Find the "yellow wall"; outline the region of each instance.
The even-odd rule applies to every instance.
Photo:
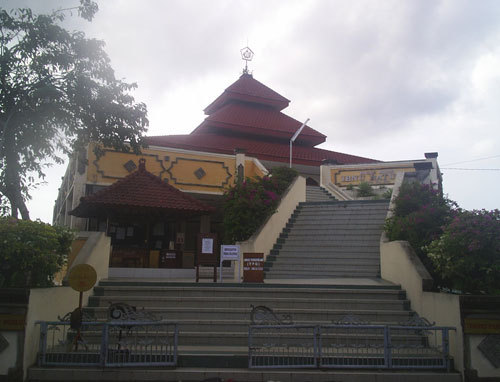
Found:
[[[252,178],[256,176],[262,177],[265,175],[263,171],[257,166],[253,160],[249,159],[245,160],[245,177],[248,177]]]
[[[236,162],[234,156],[219,156],[215,154],[203,154],[184,152],[178,152],[170,150],[143,149],[141,156],[130,153],[124,153],[105,149],[105,154],[97,160],[93,150],[92,144],[88,150],[88,162],[87,179],[88,183],[109,184],[130,174],[124,166],[127,162],[132,161],[137,169],[139,160],[143,157],[146,161],[146,169],[177,188],[186,191],[209,192],[221,192],[226,188],[232,186],[235,180],[235,170]],[[245,176],[251,177],[264,175],[261,171],[252,160],[246,160]]]

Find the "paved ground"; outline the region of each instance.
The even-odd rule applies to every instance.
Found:
[[[379,278],[329,278],[327,279],[268,279],[264,280],[264,284],[286,284],[309,285],[394,285],[393,283]],[[140,281],[149,282],[168,282],[191,283],[195,282],[195,279],[177,278],[171,278],[167,279],[163,278],[149,278],[145,279],[139,278],[109,278],[110,281],[132,281],[142,282]],[[236,279],[223,279],[223,283],[237,283]],[[199,282],[206,283],[210,282],[209,279],[203,279]],[[220,283],[218,279],[216,283]],[[248,285],[252,285],[249,282]]]

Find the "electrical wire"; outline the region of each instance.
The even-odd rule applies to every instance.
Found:
[[[500,171],[500,168],[454,168],[440,167],[441,170],[459,170],[476,171]]]
[[[485,160],[489,159],[500,158],[500,155],[496,155],[494,156],[481,158],[470,160],[458,162],[450,163],[443,165],[446,166],[461,164],[468,163],[478,161]]]

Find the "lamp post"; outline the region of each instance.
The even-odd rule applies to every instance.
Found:
[[[307,123],[310,119],[308,118],[295,133],[291,139],[290,140],[290,168],[292,168],[292,145],[293,143],[306,125]]]

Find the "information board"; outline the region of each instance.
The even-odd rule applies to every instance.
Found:
[[[240,262],[240,245],[221,245],[220,260],[220,280],[222,283],[223,277],[222,273],[223,265],[223,261],[238,261],[238,283],[241,279]]]
[[[198,241],[196,261],[196,282],[198,282],[200,277],[199,266],[211,266],[214,268],[213,277],[213,281],[216,282],[216,269],[218,265],[218,251],[219,251],[217,239],[217,234],[213,233],[199,233],[198,236]]]
[[[264,253],[244,253],[243,258],[243,282],[255,282],[262,283],[264,274],[263,273],[264,257]]]

